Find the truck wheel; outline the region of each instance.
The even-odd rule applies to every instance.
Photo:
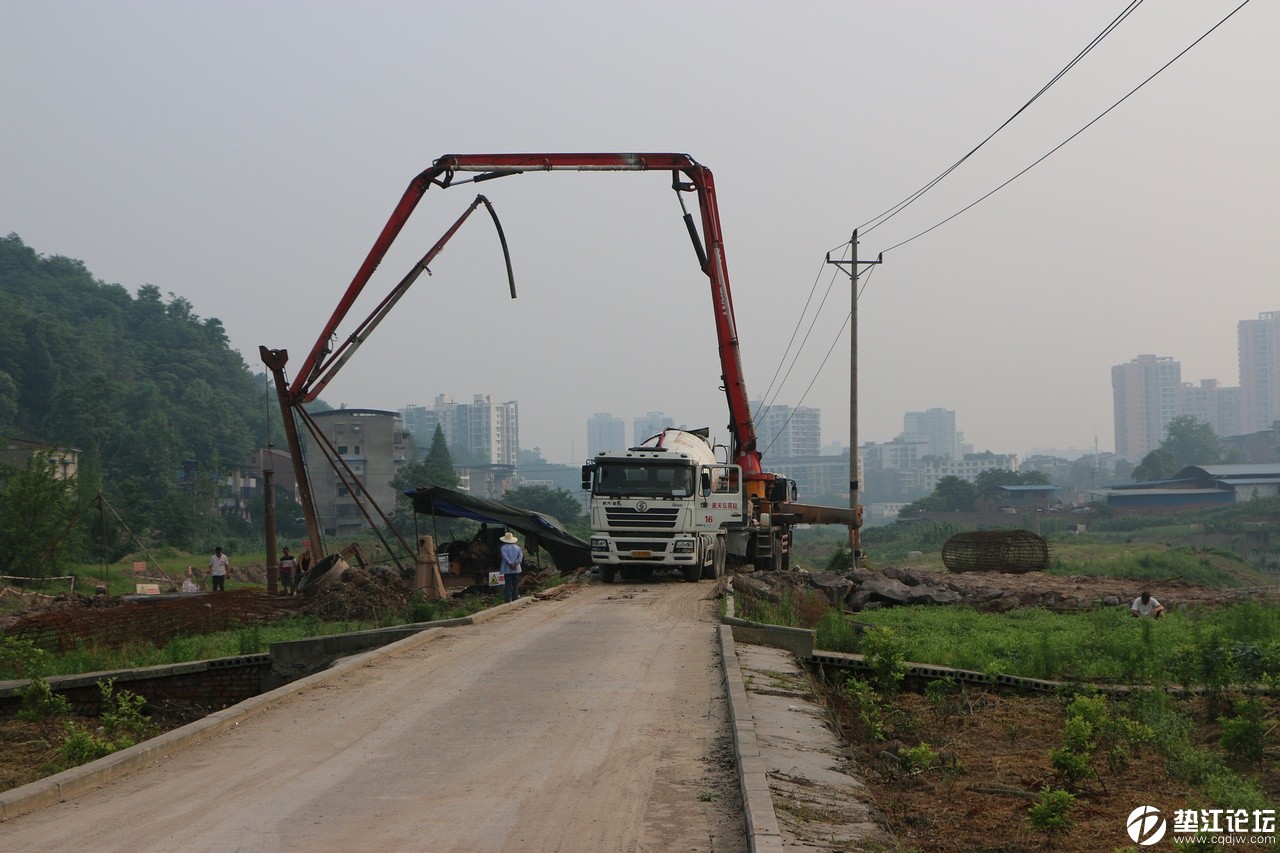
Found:
[[[712,555],[712,560],[710,566],[704,566],[702,573],[703,578],[713,580],[717,579],[725,574],[726,552],[724,542],[722,538],[717,538],[713,546]]]
[[[616,567],[612,566],[599,566],[600,578],[603,583],[610,584],[614,583]]]
[[[700,579],[702,572],[702,567],[695,565],[683,567],[682,571],[683,577],[686,582],[695,583]]]

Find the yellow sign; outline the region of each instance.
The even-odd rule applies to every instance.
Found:
[[[136,594],[155,595],[161,594],[159,584],[148,583],[146,584],[136,584]]]

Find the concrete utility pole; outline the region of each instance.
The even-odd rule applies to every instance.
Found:
[[[851,335],[850,358],[850,437],[849,508],[854,513],[855,521],[850,528],[850,545],[853,567],[858,567],[861,562],[860,527],[862,522],[859,501],[858,455],[858,365],[857,361],[858,329],[857,315],[859,263],[870,265],[882,263],[882,254],[874,261],[858,261],[858,233],[855,228],[850,241],[852,258],[848,261],[833,261],[828,252],[826,262],[841,268],[848,267],[845,271],[851,278],[851,304],[850,323]]]

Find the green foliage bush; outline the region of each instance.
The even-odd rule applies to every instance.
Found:
[[[66,715],[69,711],[69,701],[60,694],[54,693],[46,679],[35,676],[20,692],[21,704],[18,714],[19,719],[29,722],[43,722]]]
[[[48,674],[49,656],[46,651],[37,647],[31,641],[8,637],[0,638],[0,680],[13,680],[35,677]]]
[[[117,747],[108,740],[98,736],[88,728],[74,722],[68,722],[66,728],[65,737],[58,749],[59,756],[66,767],[76,766],[87,763],[115,752]]]
[[[1260,699],[1254,698],[1236,700],[1234,707],[1235,716],[1218,718],[1221,729],[1221,744],[1226,751],[1237,760],[1253,762],[1261,760],[1263,756],[1266,730],[1264,723],[1265,707]]]
[[[152,721],[142,712],[146,703],[145,697],[127,690],[116,690],[113,678],[98,682],[102,703],[102,709],[99,719],[105,736],[114,742],[116,749],[126,748],[146,738],[152,729]]]
[[[1075,803],[1075,796],[1068,791],[1051,789],[1047,784],[1041,790],[1038,802],[1029,809],[1029,825],[1033,831],[1044,834],[1052,838],[1069,831],[1073,823],[1071,813]]]
[[[927,743],[922,741],[916,746],[905,751],[902,756],[905,768],[910,771],[914,770],[921,771],[929,769],[939,760],[939,753]]]
[[[867,740],[883,740],[885,736],[884,721],[884,708],[876,691],[869,682],[850,676],[846,681],[842,691],[846,699],[848,699],[861,725],[863,738]]]
[[[860,645],[864,662],[871,671],[874,684],[884,699],[890,700],[895,696],[902,681],[911,667],[905,656],[906,643],[893,629],[886,627],[872,627],[863,632]]]

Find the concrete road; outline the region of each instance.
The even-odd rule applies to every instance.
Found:
[[[435,638],[303,690],[227,731],[76,799],[0,824],[0,848],[5,850],[254,851],[454,850],[459,851],[744,851],[746,847],[714,635],[713,602],[701,600],[711,586],[674,582],[586,587],[558,601],[536,602],[477,625],[436,632]]]

